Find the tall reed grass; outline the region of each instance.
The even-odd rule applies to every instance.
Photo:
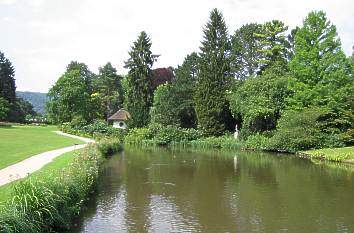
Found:
[[[102,157],[97,151],[96,146],[92,145],[78,154],[72,164],[60,172],[60,174],[53,174],[53,176],[38,180],[29,178],[14,185],[13,192],[13,198],[6,203],[0,210],[0,232],[8,233],[21,232],[29,233],[52,232],[66,230],[70,228],[72,218],[79,214],[83,204],[96,189],[100,161]]]

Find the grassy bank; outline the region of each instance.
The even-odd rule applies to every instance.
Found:
[[[38,173],[32,177],[27,178],[12,185],[11,190],[11,201],[6,201],[0,212],[0,232],[47,232],[63,230],[69,228],[73,216],[79,213],[82,205],[91,192],[95,190],[99,164],[101,158],[94,147],[94,146],[83,150],[71,160],[69,153],[64,157],[59,158],[42,172],[46,172],[47,176],[43,176]]]
[[[37,154],[48,151],[68,146],[72,146],[74,144],[83,144],[84,142],[80,140],[64,136],[59,135],[51,131],[58,130],[56,126],[12,126],[10,127],[0,127],[0,169],[23,160]]]
[[[92,145],[79,151],[66,153],[59,157],[39,171],[20,181],[0,187],[0,232],[25,232],[29,233],[50,232],[55,232],[70,229],[72,218],[80,213],[82,207],[85,202],[96,189],[99,167],[104,158],[122,149],[122,147],[119,141],[106,139],[100,142],[96,145]]]
[[[328,148],[313,150],[303,151],[298,154],[303,155],[304,155],[308,157],[316,159],[320,159],[334,161],[342,161],[354,163],[354,146],[350,147],[336,148]]]
[[[70,166],[70,164],[74,162],[77,155],[83,151],[82,148],[81,150],[73,151],[65,153],[62,155],[56,158],[50,163],[46,165],[40,170],[31,174],[30,177],[33,180],[54,179],[57,177],[63,175],[60,173],[66,169],[66,168]],[[20,182],[23,182],[23,180],[19,180],[2,186],[0,186],[0,206],[4,205],[6,201],[9,201],[12,197],[11,198],[12,191],[15,185],[16,185]]]

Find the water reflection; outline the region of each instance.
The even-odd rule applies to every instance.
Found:
[[[124,154],[115,156],[106,163],[99,182],[99,193],[96,199],[91,202],[78,225],[72,232],[354,232],[354,180],[353,169],[339,169],[313,164],[309,161],[287,156],[240,152],[210,152],[200,153],[184,151],[150,150],[128,149]]]

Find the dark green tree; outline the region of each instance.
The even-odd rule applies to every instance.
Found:
[[[200,71],[196,87],[195,100],[198,123],[207,135],[222,135],[229,126],[229,120],[231,115],[228,109],[228,102],[225,95],[226,91],[229,87],[231,81],[230,68],[230,43],[227,28],[221,12],[216,9],[213,9],[210,14],[210,18],[203,31],[204,33],[204,39],[202,42],[200,57]]]
[[[56,123],[70,122],[75,117],[79,117],[86,120],[88,122],[92,121],[99,113],[99,108],[93,104],[92,97],[92,81],[94,74],[88,70],[87,66],[83,63],[71,62],[68,66],[66,72],[60,77],[52,88],[48,91],[47,113],[50,120]]]
[[[7,118],[8,113],[10,110],[10,105],[7,100],[2,97],[0,97],[0,120],[6,120]]]
[[[108,62],[107,64],[99,68],[99,73],[97,77],[94,81],[94,96],[99,99],[102,108],[102,112],[104,112],[104,118],[107,119],[111,115],[118,110],[123,107],[124,95],[122,86],[121,81],[123,77],[118,75],[117,74],[117,70]]]
[[[257,38],[254,34],[260,34],[262,29],[262,25],[255,23],[251,23],[242,26],[242,27],[235,31],[234,35],[232,37],[231,68],[232,72],[237,80],[244,80],[249,77],[255,76],[259,69],[259,61],[261,58],[261,54],[259,51],[259,45],[257,42]]]
[[[260,70],[263,71],[270,66],[274,64],[281,65],[286,64],[289,57],[290,44],[287,37],[286,32],[288,30],[288,26],[285,26],[284,23],[278,20],[272,20],[272,21],[264,23],[262,27],[261,33],[255,33],[254,35],[257,37],[258,45],[261,48],[258,50],[261,54],[261,59],[259,60]]]
[[[127,104],[128,111],[131,113],[132,119],[130,123],[132,127],[141,127],[145,126],[149,123],[150,119],[149,112],[152,105],[153,99],[153,95],[151,87],[152,71],[151,69],[158,56],[152,54],[151,50],[151,43],[150,39],[144,31],[140,33],[140,34],[137,40],[133,44],[129,53],[130,58],[125,63],[125,68],[129,68],[128,77]]]
[[[14,107],[16,100],[16,93],[15,95],[16,88],[15,81],[14,77],[15,73],[14,69],[10,61],[4,55],[0,50],[0,97],[4,98],[8,103],[9,104],[11,109]]]
[[[26,120],[26,116],[35,116],[36,114],[36,113],[33,108],[33,105],[29,102],[21,98],[16,98],[16,101],[14,105],[13,106],[11,113],[9,117],[9,120],[15,122],[25,122]]]

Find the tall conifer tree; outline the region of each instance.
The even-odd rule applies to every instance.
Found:
[[[204,39],[202,42],[200,57],[200,71],[196,87],[195,101],[196,103],[196,111],[199,125],[203,128],[208,135],[221,135],[227,128],[229,119],[231,115],[228,109],[228,104],[225,93],[230,84],[230,43],[227,28],[221,12],[216,9],[213,9],[210,14],[210,18],[205,27],[204,31]]]
[[[16,88],[14,76],[14,69],[10,61],[4,55],[0,50],[0,97],[4,98],[8,103],[13,104],[15,103],[16,99],[16,93],[15,95]]]
[[[128,76],[127,106],[128,110],[131,114],[132,118],[131,125],[133,127],[143,127],[149,123],[149,111],[153,101],[153,95],[151,87],[152,71],[151,69],[155,60],[157,59],[158,55],[153,55],[150,49],[151,47],[151,43],[150,39],[144,31],[140,33],[140,34],[137,40],[133,44],[129,53],[130,57],[126,62],[125,67],[129,69]]]

